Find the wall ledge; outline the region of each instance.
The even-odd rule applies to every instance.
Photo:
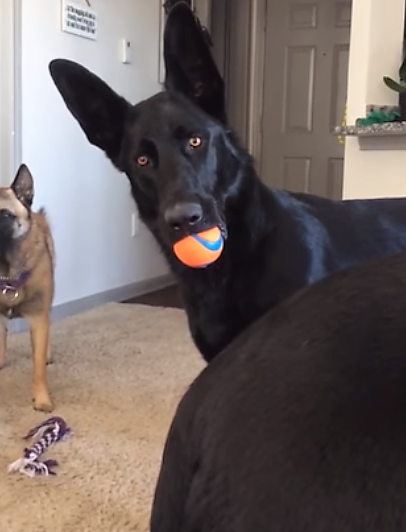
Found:
[[[386,122],[388,123],[375,124],[364,126],[350,125],[342,127],[338,126],[333,130],[333,134],[339,136],[375,137],[406,136],[406,122]]]
[[[51,317],[52,322],[58,321],[66,318],[92,309],[98,306],[112,302],[120,302],[140,296],[147,293],[161,289],[175,284],[172,274],[168,274],[128,285],[96,294],[83,298],[54,306],[52,310]],[[8,334],[14,334],[24,332],[28,330],[28,326],[25,320],[21,319],[16,319],[8,322]]]
[[[368,125],[356,125],[336,126],[333,131],[333,135],[342,136],[375,137],[406,136],[406,122],[402,121],[394,121],[390,122],[380,123]],[[368,104],[366,107],[366,116],[375,112],[388,113],[399,112],[399,106],[395,105],[386,105]]]

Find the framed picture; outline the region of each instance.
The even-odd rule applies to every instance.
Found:
[[[163,84],[165,76],[165,72],[163,56],[163,38],[166,19],[167,14],[174,5],[180,1],[185,1],[185,0],[159,0],[160,6],[160,13],[159,36],[159,48],[158,71],[158,77],[159,83]],[[195,11],[195,0],[186,0],[187,4]]]

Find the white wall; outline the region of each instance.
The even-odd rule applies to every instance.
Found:
[[[102,152],[90,145],[76,122],[67,110],[48,73],[48,63],[52,58],[63,57],[78,61],[97,73],[120,93],[134,103],[160,90],[158,79],[159,0],[91,0],[92,8],[97,9],[99,38],[95,42],[60,32],[60,0],[22,0],[22,160],[32,169],[36,186],[35,207],[45,206],[49,214],[57,249],[56,292],[56,305],[166,274],[168,269],[153,239],[144,227],[138,237],[130,238],[130,218],[135,206],[130,196],[127,178],[115,171]],[[133,41],[134,61],[132,65],[124,65],[119,62],[118,45],[120,37],[126,37]]]
[[[348,124],[354,124],[357,117],[365,116],[366,104],[390,105],[397,104],[397,94],[387,89],[382,80],[383,75],[388,75],[397,79],[401,58],[403,32],[404,8],[405,0],[353,0],[352,27],[349,63],[348,110]],[[358,198],[388,196],[406,196],[406,138],[391,138],[362,140],[364,150],[357,139],[349,136],[346,140],[344,182],[343,198]]]

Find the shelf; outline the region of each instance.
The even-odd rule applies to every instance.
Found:
[[[333,134],[339,136],[375,137],[394,137],[406,136],[406,122],[388,122],[386,123],[376,124],[365,126],[361,126],[351,125],[343,127],[338,126],[334,129]]]
[[[387,123],[382,123],[363,126],[352,125],[342,126],[336,126],[333,131],[333,135],[342,136],[371,137],[399,137],[406,136],[406,122],[385,122]],[[368,115],[372,112],[376,111],[385,112],[399,111],[399,107],[395,105],[376,105],[370,104],[366,106],[366,115]]]

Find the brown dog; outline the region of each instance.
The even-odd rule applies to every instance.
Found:
[[[0,187],[0,313],[3,318],[0,328],[0,369],[5,363],[7,327],[6,329],[6,319],[23,318],[29,322],[34,365],[32,391],[35,409],[50,412],[53,408],[47,385],[47,363],[51,362],[49,343],[50,314],[54,293],[54,274],[55,258],[53,238],[44,211],[32,212],[31,208],[34,195],[34,187],[32,175],[26,165],[21,165],[10,188]]]

